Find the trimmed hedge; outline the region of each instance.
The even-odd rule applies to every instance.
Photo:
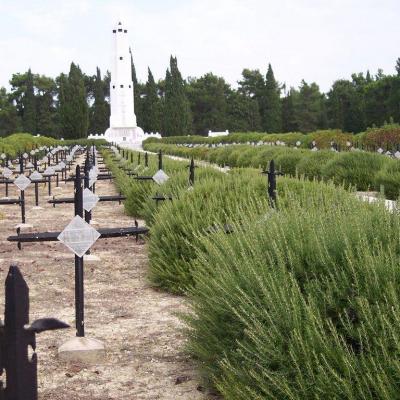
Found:
[[[388,198],[396,200],[398,193],[397,188],[393,189],[396,177],[390,175],[400,166],[400,161],[375,153],[357,151],[336,153],[331,151],[325,150],[314,152],[310,150],[281,147],[271,147],[267,146],[259,147],[244,145],[230,147],[208,148],[189,148],[168,144],[158,144],[154,143],[145,145],[146,150],[155,151],[162,149],[165,153],[188,157],[202,158],[212,163],[234,167],[242,167],[267,168],[270,160],[274,159],[277,166],[283,173],[292,176],[303,175],[310,179],[331,180],[338,184],[344,184],[348,187],[353,187],[360,191],[370,190],[381,191],[381,185],[391,185],[384,190]]]
[[[193,189],[188,190],[186,163],[171,161],[170,171],[165,158],[165,170],[172,178],[161,188],[150,183],[144,197],[139,184],[128,193],[129,197],[142,196],[143,204],[136,208],[146,219],[151,227],[149,249],[150,260],[149,277],[154,284],[175,293],[188,293],[191,306],[190,312],[182,317],[186,324],[187,350],[196,361],[206,385],[216,388],[228,400],[290,399],[297,400],[322,398],[364,400],[397,398],[400,379],[400,310],[398,306],[400,298],[400,220],[397,213],[389,213],[383,205],[363,203],[342,187],[333,184],[285,177],[278,179],[278,207],[271,210],[266,193],[266,179],[255,169],[234,169],[227,175],[208,168],[199,168],[195,175],[200,177]],[[349,153],[343,161],[341,155],[328,152],[310,153],[308,163],[303,156],[296,167],[315,176],[333,168],[352,169],[354,159],[363,170],[369,163],[375,167],[386,158],[369,154],[369,158],[358,160],[349,156],[363,157],[363,153]],[[159,190],[174,193],[174,202],[165,202],[157,208],[148,197]],[[124,172],[115,170],[120,185],[132,185]],[[222,148],[211,153],[222,160],[233,155]],[[371,179],[362,172],[354,171],[361,186]],[[390,159],[382,171],[399,164]],[[105,155],[105,160],[116,168],[116,164]],[[301,155],[301,149],[289,156]],[[150,163],[155,164],[156,158],[152,155]],[[282,158],[287,149],[280,149]],[[397,173],[397,168],[386,173]]]
[[[317,195],[307,208],[295,200],[287,207],[243,227],[236,225],[237,233],[229,236],[220,234],[201,238],[192,268],[195,283],[190,291],[191,313],[186,316],[189,353],[196,359],[206,382],[214,386],[228,399],[392,399],[398,396],[400,341],[400,311],[397,305],[400,298],[400,276],[399,261],[400,225],[398,216],[387,212],[383,207],[373,207],[363,204],[341,192],[323,200]]]
[[[299,133],[283,133],[273,134],[254,132],[232,133],[227,136],[223,136],[211,138],[196,135],[192,136],[182,136],[166,137],[161,139],[151,138],[147,139],[145,144],[155,143],[170,144],[221,144],[256,142],[262,142],[275,143],[278,141],[283,142],[288,146],[294,147],[298,141],[301,143],[300,148],[310,148],[314,140],[319,149],[330,149],[332,140],[343,150],[347,150],[349,141],[355,147],[361,147],[367,150],[375,151],[380,147],[385,150],[398,150],[400,143],[400,124],[390,123],[378,128],[377,127],[369,128],[364,132],[355,135],[350,133],[346,133],[336,129],[315,131],[307,134]]]
[[[105,145],[108,143],[104,140],[93,140],[85,139],[67,140],[63,141],[48,137],[42,136],[34,136],[30,134],[24,133],[17,133],[0,139],[0,153],[6,153],[9,157],[13,158],[17,156],[17,154],[25,151],[29,151],[35,148],[42,146],[48,146],[46,147],[61,145],[74,145],[76,144],[84,146],[96,144],[98,146]]]

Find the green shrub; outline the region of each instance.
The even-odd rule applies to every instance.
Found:
[[[375,188],[375,178],[380,169],[384,166],[388,159],[378,154],[359,152],[353,152],[349,153],[341,153],[336,157],[327,163],[323,169],[322,175],[327,179],[333,179],[334,182],[340,184],[344,183],[348,186],[353,186],[360,190],[367,190]]]
[[[388,199],[397,200],[400,195],[400,161],[396,160],[387,160],[383,169],[377,173],[375,183],[375,187],[379,190],[381,186],[383,186],[384,194]]]
[[[246,215],[246,211],[255,201],[257,205],[256,209],[260,212],[268,205],[265,193],[265,179],[257,174],[248,173],[239,175],[226,176],[222,174],[218,177],[207,178],[201,183],[196,185],[192,191],[181,192],[179,198],[170,203],[164,205],[159,211],[156,216],[157,223],[152,226],[149,248],[150,269],[149,274],[151,280],[155,285],[176,293],[184,293],[193,283],[190,264],[196,254],[194,245],[197,241],[197,235],[202,232],[213,229],[214,224],[229,224],[233,215]]]
[[[288,150],[283,152],[275,158],[275,163],[278,169],[285,174],[292,176],[296,176],[297,165],[304,156],[303,152],[300,150]]]
[[[192,311],[185,319],[188,325],[189,351],[197,361],[205,379],[218,388],[226,399],[392,399],[397,397],[400,368],[398,362],[400,351],[400,312],[397,306],[400,297],[399,240],[400,225],[398,217],[385,211],[383,207],[373,207],[359,202],[342,191],[328,194],[319,192],[308,193],[314,200],[309,202],[307,209],[293,198],[290,206],[283,208],[245,226],[232,235],[215,234],[211,237],[202,237],[192,268],[195,283],[190,290]]]
[[[310,152],[303,155],[302,159],[298,163],[296,167],[299,175],[303,175],[311,179],[315,178],[322,179],[324,166],[331,160],[337,158],[337,153],[328,150],[326,151]]]

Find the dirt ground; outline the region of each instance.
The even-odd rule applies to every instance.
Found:
[[[60,345],[75,335],[74,320],[74,257],[63,244],[57,242],[24,244],[20,252],[16,245],[6,241],[7,236],[15,234],[15,225],[20,222],[20,210],[17,205],[0,206],[0,212],[4,218],[0,220],[0,311],[4,309],[4,283],[10,263],[16,263],[20,268],[30,288],[30,320],[45,317],[56,317],[71,325],[71,329],[37,334],[39,400],[82,400],[184,399],[192,400],[213,398],[202,391],[193,363],[184,353],[184,338],[180,330],[182,326],[175,314],[185,310],[185,299],[152,289],[146,279],[147,249],[144,241],[137,242],[132,238],[99,239],[92,248],[92,254],[100,257],[101,261],[95,264],[85,264],[85,322],[86,336],[103,341],[107,350],[105,362],[94,366],[68,364],[57,359],[57,350]],[[47,189],[41,184],[40,191],[40,205],[43,210],[34,210],[33,185],[26,190],[27,206],[27,223],[33,224],[33,231],[37,232],[62,230],[73,217],[73,205],[58,205],[54,209],[45,199]],[[99,224],[94,227],[133,226],[133,220],[124,214],[123,204],[104,202],[97,205],[93,213],[93,219]],[[115,194],[116,190],[110,181],[99,181],[96,185],[96,193],[100,195]],[[53,191],[59,196],[68,197],[73,195],[73,183],[61,184],[62,190]],[[15,197],[19,194],[12,187],[9,197]],[[4,196],[4,185],[0,185],[0,197]]]

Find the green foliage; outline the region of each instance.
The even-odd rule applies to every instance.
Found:
[[[208,168],[197,168],[198,182],[188,191],[186,163],[164,159],[165,169],[171,178],[164,186],[140,184],[129,178],[104,151],[105,161],[111,166],[119,184],[134,204],[127,207],[145,218],[151,230],[149,249],[150,262],[149,277],[153,284],[175,293],[188,293],[191,309],[183,318],[186,324],[187,350],[197,362],[205,384],[217,388],[226,399],[284,399],[347,398],[364,400],[396,398],[400,376],[398,361],[400,345],[399,311],[393,305],[398,304],[400,295],[399,282],[400,220],[397,214],[387,212],[383,206],[363,203],[352,194],[333,184],[284,177],[278,179],[278,207],[271,210],[266,193],[266,179],[258,170],[234,169],[227,175]],[[392,174],[400,172],[397,162],[375,154],[353,152],[342,154],[327,151],[315,152],[277,147],[256,148],[243,145],[217,149],[174,147],[184,156],[196,154],[222,164],[231,157],[237,163],[262,162],[271,156],[282,161],[283,168],[318,178],[335,163],[339,169],[372,166]],[[151,198],[156,193],[172,195],[174,199],[157,206]],[[357,170],[351,178],[363,185],[368,179]],[[150,155],[149,174],[157,169],[157,156]],[[136,168],[136,152],[132,163],[124,161],[123,165]]]
[[[36,108],[34,90],[33,76],[29,68],[26,79],[26,89],[23,100],[23,108],[22,123],[24,131],[32,134],[36,133],[36,118],[37,120],[36,112]]]
[[[151,71],[149,67],[148,72],[148,80],[145,87],[145,97],[143,101],[143,128],[145,132],[162,132],[162,104],[158,94],[158,89]]]
[[[337,158],[337,153],[330,151],[326,151],[322,151],[314,152],[309,152],[305,154],[301,159],[296,166],[298,175],[300,176],[304,176],[311,179],[319,179],[319,180],[323,178],[323,170],[326,164],[331,160]]]
[[[227,122],[227,95],[229,91],[229,86],[225,83],[224,79],[216,76],[211,73],[209,73],[198,79],[194,79],[189,82],[188,89],[188,98],[190,102],[193,119],[193,130],[195,134],[206,135],[209,130],[220,131],[226,130]]]
[[[375,187],[379,190],[382,186],[385,196],[389,199],[394,200],[398,200],[400,193],[400,161],[396,160],[388,160],[385,164],[384,168],[379,171],[376,175],[375,182]]]
[[[219,389],[225,399],[313,399],[321,397],[355,399],[391,399],[397,396],[397,383],[400,377],[398,364],[399,342],[399,310],[392,304],[397,304],[400,293],[398,283],[399,217],[386,212],[383,207],[372,207],[361,203],[340,190],[327,190],[323,185],[307,191],[307,208],[301,202],[302,195],[292,196],[290,205],[243,226],[237,225],[238,233],[228,236],[218,233],[200,238],[196,260],[192,265],[195,284],[190,291],[192,308],[186,319],[188,325],[189,351],[197,361],[205,379]]]
[[[374,189],[376,176],[380,169],[387,163],[387,159],[378,154],[354,152],[349,153],[342,153],[327,163],[323,170],[323,176],[327,179],[332,179],[335,183],[340,184],[352,185],[359,190],[367,190]]]
[[[278,168],[284,173],[293,176],[297,173],[311,179],[319,179],[332,180],[339,185],[344,184],[348,187],[353,187],[358,190],[381,190],[375,177],[391,160],[385,156],[374,153],[356,151],[336,153],[331,151],[315,152],[310,150],[290,148],[279,146],[262,146],[258,147],[245,145],[214,148],[207,148],[197,147],[193,148],[181,147],[170,144],[161,144],[149,141],[145,144],[145,148],[150,151],[157,151],[161,149],[166,153],[187,157],[201,158],[205,160],[222,166],[227,165],[231,167],[242,167],[267,168],[270,161],[274,159]],[[388,187],[388,193],[392,190]],[[393,197],[393,193],[387,196]]]
[[[178,68],[177,59],[171,56],[170,63],[170,67],[166,74],[165,83],[165,97],[164,128],[164,132],[167,136],[178,135],[184,135],[191,131],[192,117],[190,109],[190,105],[187,98],[184,81]]]
[[[295,98],[295,119],[298,130],[304,133],[314,131],[319,128],[324,128],[326,118],[323,114],[324,110],[323,104],[324,98],[319,89],[318,85],[315,83],[307,84],[303,79],[298,94]]]
[[[63,74],[60,78],[60,101],[61,131],[65,139],[83,138],[87,137],[88,126],[89,122],[88,105],[86,99],[86,91],[84,83],[84,78],[82,72],[79,67],[73,63],[71,63],[70,71],[67,79]]]
[[[39,146],[53,146],[59,143],[55,139],[46,137],[35,137],[30,134],[24,133],[20,133],[16,134],[13,134],[4,138],[0,138],[0,152],[5,153],[10,157],[15,157],[19,153],[31,150]]]
[[[13,132],[17,132],[20,122],[18,117],[16,108],[13,104],[12,101],[5,88],[0,88],[0,137],[4,137]]]
[[[194,190],[181,192],[179,198],[161,208],[156,217],[157,223],[152,226],[149,246],[150,268],[149,275],[152,282],[158,286],[176,293],[184,293],[193,283],[191,262],[195,257],[195,253],[198,234],[207,230],[212,230],[216,224],[229,224],[234,216],[245,215],[246,211],[253,203],[258,202],[256,207],[260,212],[268,206],[265,194],[265,179],[254,174],[249,175],[215,176],[195,185]],[[262,197],[265,201],[259,201]],[[236,190],[240,186],[240,191]]]
[[[105,87],[104,82],[101,76],[100,68],[96,68],[96,75],[94,81],[94,101],[93,105],[90,110],[90,120],[89,133],[94,134],[104,134],[109,125],[109,106],[105,99]]]
[[[278,83],[275,79],[271,64],[269,64],[267,74],[266,73],[265,85],[261,99],[260,104],[260,110],[262,121],[262,126],[265,131],[270,133],[279,132],[281,131],[281,122],[282,124],[281,114],[280,87]]]

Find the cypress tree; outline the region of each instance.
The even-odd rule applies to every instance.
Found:
[[[161,132],[162,128],[161,123],[161,103],[160,99],[158,95],[158,89],[151,71],[148,67],[148,79],[145,88],[145,97],[143,103],[143,129],[147,132]]]
[[[185,87],[185,83],[178,68],[177,59],[171,56],[170,61],[170,69],[166,72],[165,93],[164,132],[167,136],[178,135],[186,135],[191,133],[192,118],[190,108],[189,102],[187,98]]]
[[[54,119],[55,115],[54,102],[54,97],[56,89],[54,80],[50,77],[35,75],[35,85],[37,92],[35,97],[36,101],[36,108],[37,122],[36,126],[38,134],[49,136],[55,136],[55,126]]]
[[[107,128],[109,123],[109,118],[107,105],[105,100],[104,85],[101,75],[100,69],[97,67],[96,71],[96,75],[94,83],[94,102],[91,111],[91,122],[89,132],[93,134],[103,134]]]
[[[298,130],[298,126],[296,116],[296,108],[295,106],[296,96],[298,93],[294,88],[290,88],[290,89],[286,96],[282,100],[282,132],[295,132]]]
[[[399,57],[396,61],[396,65],[395,68],[398,76],[400,76],[400,59]]]
[[[59,128],[58,136],[63,137],[68,137],[67,119],[66,114],[67,114],[66,91],[68,83],[68,80],[65,74],[61,73],[59,77],[56,79],[58,86],[58,98],[57,113],[57,117]]]
[[[83,138],[87,137],[89,118],[88,106],[86,98],[86,93],[83,75],[79,67],[73,63],[71,63],[70,71],[67,79],[62,73],[59,80],[60,81],[59,96],[59,109],[61,128],[61,132],[64,138]]]
[[[277,132],[281,132],[282,128],[281,123],[282,122],[281,111],[280,88],[278,83],[275,79],[271,64],[268,64],[268,70],[266,76],[264,94],[261,101],[261,113],[262,117],[263,129],[267,132],[272,133]]]
[[[68,104],[67,111],[68,124],[70,129],[71,138],[83,138],[87,137],[88,126],[89,122],[88,103],[87,105],[84,77],[79,67],[72,62],[68,78],[68,84],[66,94],[66,99]]]
[[[26,76],[26,87],[23,99],[23,109],[22,124],[24,132],[35,134],[36,132],[36,123],[37,119],[36,110],[36,103],[35,99],[34,86],[33,75],[30,68]]]
[[[134,109],[137,120],[137,125],[142,127],[144,123],[143,118],[143,102],[141,98],[141,96],[140,85],[137,79],[136,71],[135,66],[133,61],[133,57],[131,49],[130,48],[131,64],[131,71],[133,84],[134,104]]]

